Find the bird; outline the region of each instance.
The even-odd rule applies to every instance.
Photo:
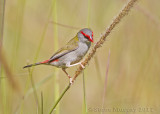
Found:
[[[41,62],[39,62],[25,66],[22,68],[26,68],[39,65],[49,65],[54,66],[58,68],[61,68],[64,73],[66,74],[70,81],[70,83],[72,83],[72,79],[71,77],[66,71],[67,68],[78,65],[81,65],[82,68],[86,68],[80,62],[86,54],[91,46],[91,42],[92,43],[94,42],[93,37],[93,31],[89,28],[83,28],[77,33],[75,37],[70,40],[67,44],[55,52],[51,58]]]

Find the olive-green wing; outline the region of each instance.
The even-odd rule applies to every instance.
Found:
[[[78,43],[79,41],[77,36],[75,37],[68,42],[65,46],[61,48],[50,58],[49,62],[53,61],[59,58],[60,57],[64,56],[64,55],[73,51],[77,49],[78,47]]]

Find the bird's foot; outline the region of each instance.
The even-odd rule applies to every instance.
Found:
[[[85,68],[85,67],[81,62],[80,64],[83,69]]]
[[[72,78],[68,78],[70,79],[70,83],[72,86],[73,82]]]

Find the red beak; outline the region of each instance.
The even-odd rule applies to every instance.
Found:
[[[89,37],[89,39],[93,44],[94,40],[93,42],[93,37]]]

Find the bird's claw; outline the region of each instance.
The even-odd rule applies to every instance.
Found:
[[[81,62],[80,64],[83,69],[85,68],[84,64],[83,66]]]
[[[70,79],[70,83],[72,86],[73,82],[72,78],[70,78]]]
[[[76,81],[71,78],[70,79],[70,84],[73,85],[73,83]]]

